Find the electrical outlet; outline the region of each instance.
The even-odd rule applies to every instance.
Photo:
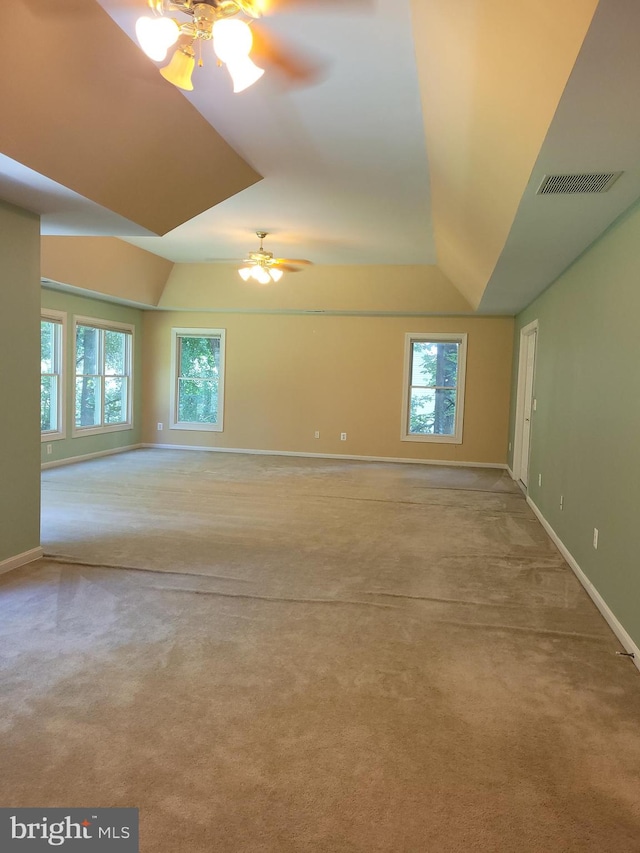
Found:
[[[46,451],[47,455],[50,455],[52,452],[52,443],[51,445],[50,443],[46,445]]]
[[[599,532],[597,528],[593,528],[593,548],[597,550],[598,546],[598,544]]]
[[[157,424],[157,429],[158,431],[162,431],[163,429],[163,423],[159,422]]]
[[[345,441],[347,440],[347,434],[346,432],[342,432],[340,435],[340,440]]]
[[[318,430],[316,430],[314,434],[314,438],[317,439],[321,438],[320,437],[320,431]]]
[[[539,473],[538,478],[538,486],[541,487],[542,481],[542,477],[541,473]]]
[[[561,512],[563,510],[564,500],[563,495],[561,495],[560,498],[560,508]]]

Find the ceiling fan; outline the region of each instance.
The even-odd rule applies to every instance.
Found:
[[[169,64],[159,70],[162,76],[174,85],[188,91],[193,90],[192,75],[196,62],[196,47],[199,55],[198,65],[203,66],[201,47],[204,42],[212,42],[218,65],[225,65],[232,79],[234,92],[241,92],[257,81],[264,73],[264,69],[253,61],[249,53],[263,65],[269,65],[294,83],[311,83],[320,76],[321,64],[286,47],[266,31],[251,25],[264,14],[278,9],[283,0],[146,0],[154,15],[139,18],[136,25],[136,34],[141,47],[150,58],[156,61],[164,60],[170,47],[177,45]],[[174,13],[186,15],[186,20],[175,18]]]
[[[299,272],[301,267],[311,265],[311,261],[303,259],[273,258],[273,253],[265,250],[262,242],[269,232],[257,231],[256,234],[260,240],[260,245],[257,251],[250,252],[243,262],[244,266],[238,270],[240,276],[246,281],[252,278],[261,284],[268,284],[272,281],[279,281],[284,272]]]

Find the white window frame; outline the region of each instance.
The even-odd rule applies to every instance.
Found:
[[[57,416],[56,420],[57,426],[56,430],[41,431],[41,443],[66,438],[66,384],[67,380],[66,359],[66,346],[67,316],[66,312],[59,311],[52,309],[41,309],[41,322],[51,322],[59,326],[59,331],[56,337],[55,345],[56,349],[55,358],[55,363],[59,366],[59,370],[47,375],[57,376]]]
[[[403,385],[402,423],[401,441],[409,441],[462,444],[463,438],[464,405],[467,350],[467,333],[440,333],[408,332],[405,337]],[[411,367],[412,345],[415,342],[457,343],[459,346],[456,397],[456,412],[455,433],[451,435],[439,435],[409,434],[409,416],[411,393]]]
[[[224,415],[225,365],[225,344],[226,330],[222,329],[177,327],[171,329],[172,337],[171,376],[170,411],[169,423],[170,429],[222,432]],[[218,383],[218,422],[214,424],[178,421],[179,357],[178,359],[179,341],[183,337],[217,337],[220,341],[220,361]]]
[[[133,429],[133,400],[135,337],[135,327],[131,324],[97,318],[78,315],[73,315],[73,391],[72,436],[76,437],[128,430]],[[96,375],[101,377],[101,405],[102,421],[101,425],[81,426],[76,426],[76,404],[77,374],[76,370],[77,350],[77,332],[78,326],[86,326],[103,331],[123,332],[131,334],[128,356],[128,373],[124,374],[127,378],[127,404],[128,420],[122,423],[114,424],[104,424],[104,395],[105,391],[104,354],[104,348],[102,344],[100,356],[102,373]]]

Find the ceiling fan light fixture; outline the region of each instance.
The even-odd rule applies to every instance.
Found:
[[[260,240],[260,244],[257,251],[250,252],[242,263],[246,265],[239,268],[238,272],[245,282],[252,279],[261,284],[265,285],[280,281],[284,272],[296,272],[298,266],[310,264],[310,261],[298,259],[274,258],[273,253],[264,249],[263,240],[269,233],[265,231],[255,231]]]
[[[320,74],[320,63],[301,59],[282,42],[255,22],[265,14],[279,11],[281,2],[286,8],[290,0],[211,0],[145,0],[148,7],[155,16],[140,18],[136,24],[137,41],[147,56],[158,63],[166,60],[168,50],[174,45],[188,55],[187,51],[179,46],[183,39],[194,47],[211,42],[219,65],[226,65],[232,79],[234,92],[241,92],[259,80],[265,73],[265,69],[255,64],[250,55],[256,39],[256,57],[262,57],[268,73],[272,65],[295,84],[316,82]],[[175,53],[163,76],[175,85],[187,91],[192,91],[190,61]],[[127,0],[127,3],[144,3],[144,0]],[[203,66],[203,60],[199,49],[199,67]],[[40,3],[53,0],[36,0]],[[178,69],[173,67],[174,59]]]
[[[180,33],[179,26],[173,19],[165,17],[152,18],[144,16],[137,20],[135,29],[137,38],[141,48],[148,57],[155,61],[165,60],[169,47],[176,43]]]
[[[187,91],[193,91],[193,84],[191,78],[195,65],[195,53],[190,44],[177,49],[174,53],[168,65],[160,69],[160,73],[164,78],[177,87]]]

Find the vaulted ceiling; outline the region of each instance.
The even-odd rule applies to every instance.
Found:
[[[634,0],[522,0],[342,0],[275,0],[260,26],[319,70],[313,85],[289,87],[270,69],[253,88],[234,96],[227,74],[209,54],[194,74],[194,92],[185,94],[166,82],[133,41],[134,20],[145,11],[145,0],[15,0],[0,8],[0,197],[41,214],[43,234],[116,236],[174,262],[214,262],[243,257],[256,244],[255,230],[267,230],[275,254],[309,258],[319,265],[438,265],[475,311],[515,314],[547,286],[616,218],[640,196],[640,113],[635,102],[640,85],[640,5]],[[608,193],[543,197],[536,192],[545,174],[623,171]]]

